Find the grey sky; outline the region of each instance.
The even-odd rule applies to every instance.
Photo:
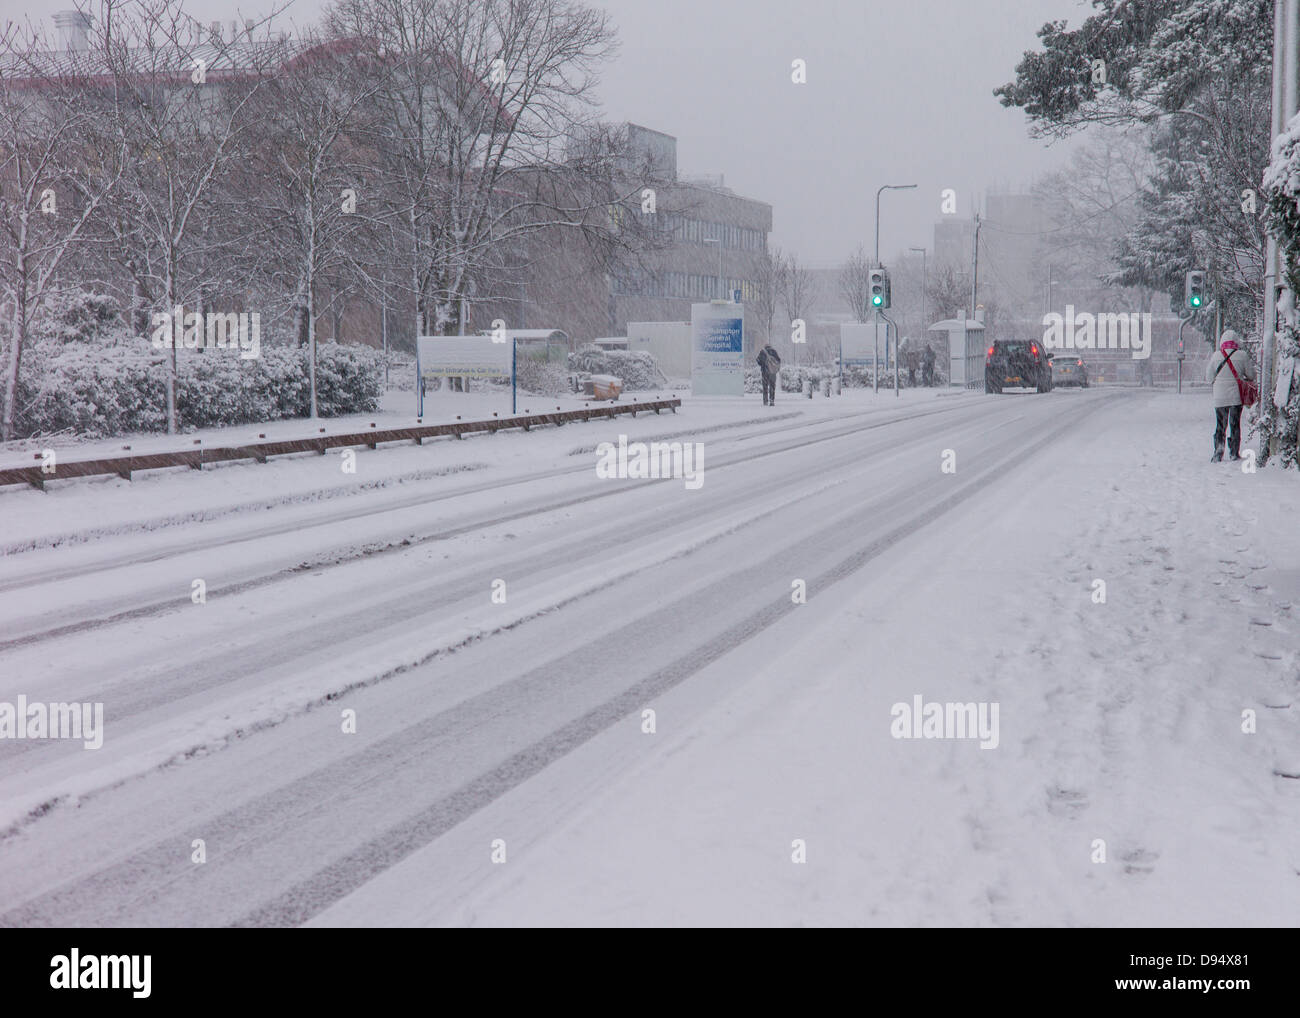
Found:
[[[990,90],[1010,79],[1023,51],[1035,45],[1038,26],[1054,17],[1077,20],[1088,11],[1071,0],[904,0],[866,3],[856,0],[602,0],[620,26],[621,60],[605,72],[602,91],[609,114],[677,135],[679,164],[687,172],[721,172],[736,191],[774,204],[774,241],[817,265],[837,263],[859,243],[874,247],[874,192],[883,183],[918,183],[916,192],[891,192],[882,197],[881,249],[884,259],[911,245],[928,246],[942,188],[957,190],[959,215],[971,214],[971,196],[994,184],[1017,189],[1067,157],[1062,145],[1051,149],[1028,138],[1023,112],[1002,108]],[[791,60],[807,61],[807,85],[791,84]]]
[[[1091,8],[1071,0],[587,0],[611,12],[621,40],[620,56],[603,70],[600,93],[609,119],[631,120],[678,137],[679,168],[688,173],[722,173],[733,190],[774,205],[773,243],[797,252],[810,264],[830,267],[862,242],[870,254],[874,240],[874,195],[881,183],[917,183],[917,191],[887,193],[882,200],[881,254],[887,260],[911,245],[929,245],[943,187],[957,190],[959,215],[967,216],[988,187],[1024,189],[1038,173],[1063,165],[1069,150],[1029,140],[1022,111],[1002,109],[990,90],[1010,79],[1023,51],[1034,46],[1037,27],[1055,17],[1077,23]],[[23,0],[0,0],[2,17],[43,19],[66,4],[54,0],[44,8]],[[237,5],[221,0],[193,0],[185,9],[202,20],[235,18]],[[297,0],[288,11],[293,22],[311,22],[325,0]],[[791,83],[791,62],[797,57],[807,62],[807,85]],[[262,12],[270,5],[256,1],[242,9]]]

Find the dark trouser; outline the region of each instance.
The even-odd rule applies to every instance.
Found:
[[[1216,427],[1214,435],[1214,452],[1219,453],[1224,449],[1225,431],[1227,434],[1227,449],[1229,456],[1235,458],[1239,456],[1240,450],[1240,422],[1242,411],[1242,405],[1238,404],[1233,406],[1215,407],[1216,421]]]
[[[776,375],[763,372],[762,377],[763,400],[765,405],[770,404],[774,405],[774,401],[776,384]]]

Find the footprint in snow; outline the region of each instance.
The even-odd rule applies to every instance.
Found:
[[[1072,818],[1082,813],[1089,805],[1087,794],[1082,790],[1067,789],[1057,786],[1047,789],[1048,803],[1048,810],[1052,815]]]
[[[1153,872],[1155,863],[1160,855],[1139,848],[1121,855],[1121,860],[1125,865],[1124,869],[1127,874],[1144,875]]]

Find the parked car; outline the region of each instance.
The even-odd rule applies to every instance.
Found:
[[[1052,360],[1052,385],[1072,385],[1085,388],[1089,386],[1088,370],[1082,359],[1058,353]]]
[[[986,356],[986,393],[1001,393],[1005,387],[1033,387],[1040,393],[1048,392],[1052,389],[1053,372],[1047,351],[1038,343],[1033,341],[997,340],[989,346]]]

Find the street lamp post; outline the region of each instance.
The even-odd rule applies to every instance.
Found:
[[[708,238],[702,242],[707,245],[712,244],[717,244],[718,254],[717,289],[719,298],[726,296],[722,291],[722,244],[720,238]]]
[[[880,264],[879,253],[879,214],[881,193],[885,190],[897,190],[914,189],[918,186],[915,184],[907,185],[884,185],[878,189],[876,197],[875,246],[875,260],[874,265],[878,268]]]
[[[899,190],[914,189],[919,185],[913,184],[907,185],[883,185],[877,190],[875,212],[875,250],[874,267],[880,267],[879,249],[880,223],[880,197],[884,190]],[[898,362],[897,335],[895,333],[895,376],[897,381]],[[878,309],[876,315],[877,332],[881,315]],[[875,370],[876,377],[878,375],[878,354]],[[886,357],[888,354],[888,336],[886,342]],[[876,392],[878,392],[878,378],[872,380],[877,382]]]

